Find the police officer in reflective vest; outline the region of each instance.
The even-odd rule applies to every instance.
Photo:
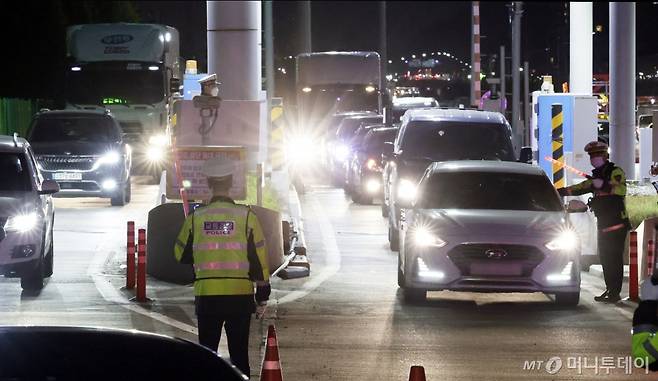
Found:
[[[658,331],[658,277],[652,277],[644,281],[640,289],[640,295],[641,301],[634,313],[633,318],[632,341],[632,355],[637,364],[643,363],[643,365],[653,371],[658,370],[658,336],[655,335]]]
[[[621,299],[620,295],[623,279],[623,254],[625,250],[626,237],[630,227],[625,206],[626,180],[624,171],[609,160],[608,147],[605,143],[594,141],[587,144],[584,149],[590,156],[590,162],[594,168],[590,177],[583,182],[564,188],[558,189],[558,193],[562,196],[581,195],[587,193],[594,193],[589,203],[590,208],[597,218],[598,236],[597,242],[600,260],[603,268],[606,291],[593,299],[598,302],[615,303]]]
[[[256,312],[258,318],[262,318],[270,294],[269,271],[264,237],[258,218],[248,206],[235,204],[228,194],[232,185],[233,163],[219,158],[206,161],[203,169],[213,196],[209,204],[198,209],[188,216],[177,238],[175,249],[176,259],[182,263],[193,263],[195,274],[194,290],[195,294],[195,307],[198,323],[198,335],[200,344],[214,351],[218,350],[222,327],[225,326],[231,362],[246,375],[250,376],[248,349],[251,314]]]

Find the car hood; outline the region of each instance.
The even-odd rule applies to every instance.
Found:
[[[0,195],[0,219],[15,215],[21,212],[35,211],[36,206],[35,201],[31,192],[20,192],[12,193],[2,192]]]
[[[565,212],[545,212],[523,211],[493,210],[466,210],[444,209],[422,210],[419,216],[447,234],[473,235],[474,237],[480,234],[498,233],[509,236],[547,236],[554,235],[568,224]]]
[[[67,141],[69,142],[40,142],[30,143],[33,149],[37,155],[102,155],[116,147],[115,143],[83,142]]]

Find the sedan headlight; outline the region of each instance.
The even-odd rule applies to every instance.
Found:
[[[340,144],[336,146],[335,151],[335,156],[337,160],[342,162],[342,161],[346,160],[349,154],[349,147],[344,144]]]
[[[579,239],[577,234],[572,230],[564,230],[554,239],[549,242],[545,244],[545,247],[552,251],[573,251],[579,247]]]
[[[407,179],[402,179],[399,183],[397,191],[397,195],[400,199],[409,201],[414,199],[416,195],[417,187],[415,183]]]
[[[442,247],[448,244],[429,229],[425,227],[416,227],[413,232],[414,242],[416,246],[423,247]]]
[[[33,213],[21,214],[10,217],[6,222],[5,226],[5,230],[10,231],[14,231],[22,233],[28,232],[34,228],[37,224],[38,219],[36,212],[31,212]]]
[[[167,135],[163,134],[158,134],[149,137],[149,145],[159,146],[160,147],[164,146],[168,144],[168,139]]]

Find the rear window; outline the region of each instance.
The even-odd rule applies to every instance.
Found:
[[[119,132],[114,124],[110,119],[103,117],[48,117],[44,118],[38,118],[34,123],[28,140],[31,142],[58,142],[67,141],[90,142],[110,142],[120,140]]]
[[[372,131],[367,134],[364,140],[364,148],[369,152],[383,152],[386,141],[392,143],[396,136],[397,130],[390,130],[388,131]]]
[[[359,118],[353,119],[347,118],[342,121],[338,130],[337,135],[339,139],[346,139],[352,137],[358,128],[363,125],[375,124],[383,122],[383,117],[379,116],[375,116],[377,117]]]
[[[466,160],[490,160],[515,161],[511,138],[507,125],[487,123],[444,122],[424,121],[414,121],[407,124],[402,139],[400,149],[409,153],[409,157],[429,159],[433,161]]]
[[[420,187],[419,207],[426,209],[478,209],[532,211],[562,211],[563,207],[553,186],[546,176],[518,174],[483,172],[451,172],[447,173],[435,173],[423,182]]]
[[[32,190],[30,171],[25,155],[21,153],[12,153],[0,152],[0,177],[3,181],[0,181],[0,192],[28,191]]]

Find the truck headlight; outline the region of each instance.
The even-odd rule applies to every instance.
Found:
[[[31,212],[33,213],[21,214],[14,216],[8,218],[5,225],[5,230],[9,231],[13,231],[23,233],[27,232],[33,229],[37,224],[37,220],[38,220],[36,212]]]
[[[579,247],[579,239],[577,234],[572,230],[563,230],[556,238],[552,240],[545,244],[545,247],[552,251],[573,251]]]
[[[150,162],[159,162],[163,160],[164,156],[164,147],[160,146],[149,146],[147,150],[147,157]]]
[[[150,136],[148,141],[149,145],[157,146],[161,147],[167,145],[168,143],[168,139],[167,135],[163,134],[158,134],[156,135]]]
[[[289,139],[286,145],[286,153],[289,163],[294,164],[309,164],[315,160],[317,149],[317,143],[311,137],[304,135],[300,135],[298,136],[294,136]]]
[[[399,183],[397,191],[397,197],[404,200],[411,200],[415,199],[417,187],[415,183],[407,179],[402,179]]]

